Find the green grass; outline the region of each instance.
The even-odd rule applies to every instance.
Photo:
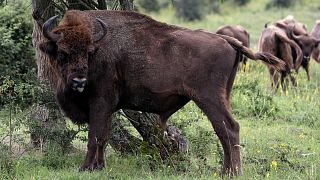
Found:
[[[298,85],[297,89],[290,88],[287,93],[279,91],[275,94],[271,92],[267,68],[260,62],[249,62],[246,72],[238,72],[234,85],[232,96],[232,104],[234,115],[241,126],[241,154],[243,163],[244,175],[235,179],[320,179],[320,103],[319,99],[320,93],[320,65],[312,61],[311,66],[311,82],[307,81],[303,70],[297,75]],[[75,142],[76,148],[81,150],[64,156],[52,153],[49,157],[43,153],[32,151],[23,156],[8,158],[8,167],[0,170],[0,179],[125,179],[206,179],[219,178],[221,163],[221,147],[206,116],[198,109],[194,103],[190,103],[171,117],[170,121],[180,127],[188,138],[190,142],[189,153],[184,157],[172,157],[166,162],[162,162],[158,159],[147,154],[122,156],[107,148],[107,167],[102,171],[79,173],[78,169],[84,157],[85,145],[79,141]],[[184,22],[175,18],[173,9],[164,9],[158,14],[151,14],[155,19],[172,24],[193,28],[201,28],[213,31],[223,24],[240,24],[247,28],[251,35],[252,48],[256,50],[257,41],[265,23],[282,18],[289,14],[293,14],[297,19],[307,24],[310,31],[320,12],[319,8],[320,4],[316,4],[316,0],[305,1],[290,9],[272,9],[267,11],[263,8],[267,0],[252,1],[249,5],[241,8],[234,7],[228,2],[223,3],[220,15],[207,15],[204,20],[193,22]],[[5,123],[0,126],[1,135],[5,135],[8,130]],[[8,112],[4,110],[0,112],[1,120],[8,119]]]

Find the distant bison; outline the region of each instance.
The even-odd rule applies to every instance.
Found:
[[[313,28],[311,32],[311,36],[317,39],[320,39],[320,20],[318,20]],[[318,62],[319,64],[320,62],[320,47],[319,45],[315,48],[314,49],[312,54],[312,58]]]
[[[281,72],[280,77],[282,86],[285,90],[288,83],[284,83],[285,77],[289,76],[294,86],[296,86],[296,81],[294,77],[291,73],[294,70],[298,71],[301,66],[306,70],[307,74],[308,80],[310,79],[309,70],[309,62],[311,54],[314,48],[319,44],[319,40],[310,36],[305,25],[295,20],[293,16],[289,16],[284,19],[277,21],[270,26],[266,25],[260,37],[259,45],[260,47],[260,51],[269,52],[278,57],[282,59],[286,62],[286,70]],[[272,85],[277,87],[278,85],[279,74],[269,67],[269,71],[272,78]]]
[[[300,48],[296,42],[290,38],[290,31],[282,29],[288,27],[284,24],[279,24],[275,25],[273,24],[268,26],[266,25],[260,36],[259,43],[259,50],[261,51],[270,53],[284,60],[286,64],[286,68],[278,73],[274,67],[268,65],[269,72],[271,80],[271,84],[273,88],[277,89],[281,83],[283,90],[285,90],[287,86],[286,77],[290,77],[291,81],[294,86],[296,85],[296,81],[291,72],[296,68],[297,64],[301,63],[302,59],[302,52]],[[292,55],[295,54],[295,56]],[[284,25],[282,26],[279,25]],[[280,79],[280,84],[279,82]]]
[[[315,38],[308,34],[307,28],[303,23],[299,22],[292,16],[291,16],[286,17],[286,18],[275,23],[277,26],[279,23],[283,23],[288,26],[286,27],[282,27],[289,33],[289,37],[295,41],[298,44],[302,51],[303,55],[301,62],[296,64],[296,70],[297,70],[302,66],[305,70],[306,71],[308,80],[310,80],[309,67],[310,58],[314,49],[317,47],[320,42],[320,39]],[[292,55],[295,56],[295,54]]]
[[[245,47],[249,48],[250,46],[250,35],[245,28],[239,25],[227,25],[225,26],[219,27],[217,31],[215,32],[218,34],[226,35],[232,37],[233,37],[240,41]],[[248,59],[244,57],[243,60],[243,64],[245,65],[247,60]]]
[[[49,40],[40,45],[40,49],[51,57],[52,72],[57,78],[53,79],[58,103],[66,115],[75,123],[89,123],[88,144],[88,151],[81,170],[96,169],[104,167],[104,148],[111,132],[111,115],[121,108],[155,113],[159,115],[164,125],[168,118],[192,99],[199,106],[208,117],[223,146],[224,152],[224,172],[232,174],[241,173],[239,130],[239,125],[231,115],[230,95],[241,53],[252,59],[260,59],[276,68],[283,68],[283,61],[267,53],[254,53],[235,39],[227,36],[219,35],[199,30],[191,30],[158,22],[145,15],[133,12],[107,11],[72,11],[67,11],[57,27],[50,32],[48,28],[57,17],[52,17],[43,24],[43,35]]]

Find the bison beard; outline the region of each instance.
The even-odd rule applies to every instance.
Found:
[[[85,161],[80,170],[101,169],[104,165],[104,148],[111,132],[111,114],[120,109],[131,109],[159,114],[164,128],[169,117],[192,99],[208,117],[223,146],[224,152],[224,173],[234,175],[242,172],[240,158],[239,125],[231,115],[230,96],[231,90],[240,58],[242,53],[253,60],[260,59],[276,68],[283,68],[284,63],[279,59],[267,53],[254,53],[235,39],[227,36],[219,35],[199,30],[195,31],[158,22],[144,15],[132,12],[106,11],[68,11],[57,27],[50,32],[45,26],[43,30],[44,34],[49,40],[41,45],[41,49],[54,59],[51,63],[54,73],[58,75],[54,84],[58,102],[61,108],[68,117],[76,123],[89,123],[88,144],[88,149]],[[87,80],[82,92],[72,88],[75,78]],[[104,36],[106,29],[108,33],[104,38],[93,38]]]

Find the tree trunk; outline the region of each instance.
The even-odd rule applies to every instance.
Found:
[[[134,9],[133,6],[133,0],[119,0],[120,4],[120,9],[123,10],[132,11]]]
[[[42,148],[44,143],[51,140],[61,145],[62,148],[65,149],[71,147],[72,136],[73,138],[76,132],[70,131],[66,128],[66,123],[56,104],[54,103],[55,101],[53,93],[50,88],[49,83],[54,81],[49,80],[55,75],[50,71],[50,68],[48,66],[50,60],[49,57],[39,50],[39,44],[45,40],[42,34],[41,29],[42,23],[49,18],[55,14],[54,8],[55,7],[51,5],[51,1],[43,0],[32,0],[32,8],[33,16],[38,20],[33,19],[34,27],[32,37],[32,43],[36,50],[36,55],[38,70],[38,78],[42,85],[43,89],[41,97],[41,101],[46,103],[44,104],[37,104],[32,107],[32,116],[34,116],[30,118],[30,127],[29,125],[31,144],[33,147]]]
[[[188,143],[187,138],[184,137],[181,132],[178,128],[172,125],[167,125],[165,132],[160,126],[160,121],[159,116],[154,114],[129,110],[124,110],[124,114],[140,134],[145,142],[148,142],[148,144],[155,147],[159,150],[160,156],[163,159],[167,158],[171,154],[186,153],[188,149]]]
[[[47,122],[49,118],[49,114],[50,110],[46,106],[37,104],[32,107],[33,111],[32,115],[34,116],[31,119],[36,121],[40,123],[31,122],[30,125],[30,132],[31,144],[35,147],[42,147],[42,144],[44,140],[43,134],[40,130],[44,128],[40,124]],[[44,41],[43,37],[41,33],[41,28],[39,24],[34,20],[33,22],[34,26],[33,25],[32,43],[33,45],[36,49],[36,55],[38,70],[38,78],[40,82],[45,83],[45,76],[46,72],[45,64],[48,63],[49,59],[42,53],[41,52],[38,47],[39,43]],[[42,0],[32,0],[32,10],[35,16],[41,14],[45,20],[46,19],[47,19],[53,15],[54,15],[54,7],[50,5],[50,1]],[[43,10],[48,9],[45,11]]]

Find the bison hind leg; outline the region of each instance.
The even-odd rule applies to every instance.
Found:
[[[231,114],[229,109],[230,105],[229,100],[225,98],[226,96],[218,92],[214,94],[210,93],[211,97],[200,97],[194,100],[197,105],[206,115],[210,121],[223,147],[224,153],[224,161],[223,174],[230,176],[238,175],[243,173],[242,172],[240,154],[240,138],[239,134],[240,128],[239,123],[235,121]]]

